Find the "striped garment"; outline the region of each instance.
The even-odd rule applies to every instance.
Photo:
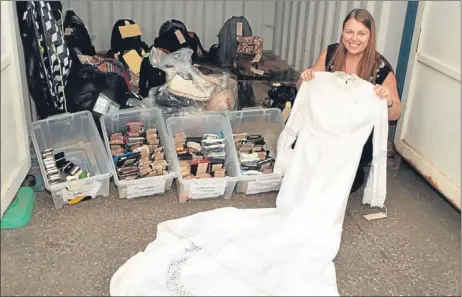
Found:
[[[37,44],[40,51],[40,76],[42,80],[47,82],[44,84],[45,92],[51,95],[56,111],[61,112],[66,111],[66,106],[64,90],[71,65],[70,52],[64,40],[61,24],[53,17],[51,6],[48,1],[32,1],[23,15],[23,20],[29,19],[34,25],[34,32]],[[46,87],[48,84],[48,90]]]

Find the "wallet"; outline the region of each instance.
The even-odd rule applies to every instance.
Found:
[[[127,129],[128,132],[142,132],[143,130],[143,124],[140,122],[130,122],[125,125]]]

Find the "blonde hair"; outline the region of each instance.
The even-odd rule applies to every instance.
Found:
[[[372,77],[372,82],[375,83],[376,75],[375,70],[380,62],[380,56],[376,50],[376,29],[374,20],[371,14],[366,9],[353,9],[346,17],[343,22],[342,29],[343,30],[346,24],[350,19],[354,19],[359,22],[360,22],[369,29],[370,33],[368,44],[358,65],[357,75],[366,81],[370,81]],[[340,38],[339,46],[328,64],[333,66],[333,71],[345,71],[345,69],[347,50],[343,43],[343,33]]]

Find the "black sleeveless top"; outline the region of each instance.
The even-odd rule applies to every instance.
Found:
[[[376,76],[376,82],[374,83],[381,85],[384,81],[390,72],[394,73],[393,69],[390,63],[380,54],[379,53],[381,62],[376,70],[377,75]],[[339,44],[335,43],[328,46],[327,49],[325,67],[325,71],[330,72],[334,71],[333,70],[333,65],[329,65],[330,61],[333,57],[337,49]],[[374,77],[370,77],[370,82],[372,82]]]
[[[376,78],[375,84],[381,85],[385,80],[389,73],[394,73],[393,69],[390,63],[379,53],[381,62],[376,70]],[[363,166],[367,165],[372,161],[373,147],[372,141],[373,137],[373,129],[370,135],[363,148],[363,151],[361,157],[359,166]],[[335,43],[328,46],[327,49],[325,67],[325,71],[329,72],[333,72],[333,65],[329,65],[330,61],[333,57],[337,49],[339,44]],[[374,78],[372,76],[369,81],[372,83]]]

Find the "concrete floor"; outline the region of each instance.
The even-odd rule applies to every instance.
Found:
[[[109,295],[109,282],[115,271],[129,258],[145,248],[155,237],[157,224],[163,221],[225,206],[244,208],[274,207],[277,194],[273,193],[253,196],[235,195],[229,200],[204,201],[182,204],[176,203],[176,192],[174,188],[165,195],[132,200],[118,199],[117,189],[111,182],[111,196],[88,201],[56,211],[51,198],[47,193],[38,193],[33,217],[29,225],[19,230],[1,230],[1,295],[65,295],[96,296]],[[341,294],[357,296],[417,295],[461,296],[460,250],[461,238],[460,212],[452,207],[404,162],[399,172],[389,172],[387,207],[389,218],[368,222],[362,215],[378,211],[361,204],[361,191],[351,197],[348,205],[341,247],[336,262],[338,288]],[[272,84],[262,81],[252,83],[258,107]]]
[[[59,211],[55,210],[50,196],[45,193],[38,193],[33,217],[29,225],[21,229],[1,231],[1,295],[109,295],[109,280],[119,266],[136,253],[143,250],[155,237],[156,225],[165,220],[182,217],[198,212],[225,206],[234,206],[242,208],[273,207],[275,203],[276,193],[252,196],[235,195],[228,201],[200,201],[184,204],[176,203],[175,188],[166,195],[129,200],[118,199],[115,186],[111,184],[112,195],[107,198],[97,199],[66,207]],[[348,205],[341,248],[336,263],[339,289],[342,295],[415,295],[434,295],[445,296],[461,294],[460,281],[460,252],[461,236],[460,213],[452,207],[407,165],[403,164],[400,171],[389,173],[387,209],[390,217],[376,221],[366,221],[362,215],[375,211],[361,204],[360,193],[351,197]]]

